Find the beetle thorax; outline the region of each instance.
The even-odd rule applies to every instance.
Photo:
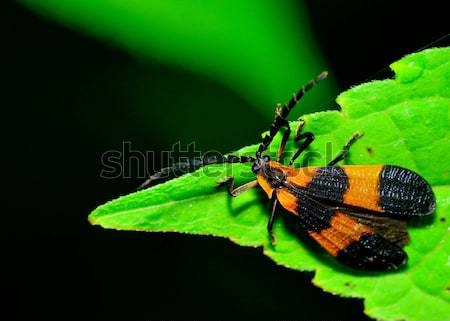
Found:
[[[282,186],[286,180],[286,176],[285,173],[280,170],[276,168],[273,168],[268,165],[266,165],[264,169],[265,170],[264,174],[266,178],[270,185],[274,188],[278,188]]]

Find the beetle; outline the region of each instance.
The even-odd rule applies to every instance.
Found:
[[[336,165],[348,155],[352,144],[362,137],[362,133],[357,132],[349,139],[339,154],[325,166],[294,168],[293,163],[314,140],[314,134],[310,132],[303,132],[305,122],[301,120],[295,132],[294,141],[301,143],[287,165],[280,163],[287,141],[292,133],[287,117],[304,94],[327,76],[327,72],[322,72],[297,92],[287,104],[277,105],[274,121],[258,148],[255,157],[229,155],[221,157],[207,157],[176,164],[153,175],[142,185],[144,186],[174,170],[196,169],[201,166],[222,163],[252,163],[252,171],[256,176],[255,180],[234,189],[234,177],[228,177],[219,181],[218,186],[228,185],[228,191],[231,196],[235,197],[253,187],[260,186],[272,201],[272,208],[267,227],[271,242],[275,244],[273,229],[276,209],[279,205],[295,216],[297,221],[317,243],[333,256],[345,264],[357,269],[381,271],[385,270],[396,269],[406,264],[408,256],[402,248],[408,243],[407,220],[416,217],[422,217],[432,214],[436,207],[435,196],[428,182],[418,174],[402,167],[386,165]],[[279,131],[285,127],[276,159],[272,161],[269,156],[263,154],[268,148]]]

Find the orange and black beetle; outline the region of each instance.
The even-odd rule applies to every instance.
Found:
[[[272,211],[268,224],[268,230],[273,242],[275,241],[272,231],[276,208],[278,204],[295,216],[300,224],[323,248],[342,262],[355,268],[370,270],[380,270],[395,269],[405,264],[407,260],[407,255],[402,248],[408,241],[408,233],[406,227],[406,219],[429,215],[434,212],[436,206],[434,194],[429,184],[419,175],[407,169],[395,166],[381,165],[355,165],[335,166],[348,155],[350,146],[363,135],[357,132],[349,140],[340,154],[325,167],[315,167],[293,168],[294,160],[314,141],[314,135],[309,132],[301,133],[305,122],[301,122],[295,134],[294,140],[302,142],[286,167],[279,163],[291,131],[287,118],[288,114],[302,96],[317,83],[325,78],[327,73],[323,72],[296,93],[287,105],[277,106],[275,119],[259,147],[255,157],[229,155],[224,157],[204,158],[176,164],[152,176],[145,184],[159,178],[170,170],[177,169],[197,168],[206,165],[220,163],[253,163],[252,170],[256,175],[256,179],[235,189],[233,176],[223,180],[219,184],[229,184],[229,192],[233,197],[259,184],[273,203]],[[286,127],[276,161],[261,154],[266,150],[281,127]]]

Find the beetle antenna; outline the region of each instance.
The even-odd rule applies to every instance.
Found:
[[[275,115],[275,118],[269,130],[269,134],[265,136],[256,153],[256,157],[257,159],[261,158],[262,153],[266,150],[279,130],[282,125],[286,123],[286,119],[290,111],[295,107],[297,103],[304,95],[308,91],[321,81],[327,77],[328,73],[327,71],[323,71],[314,79],[309,82],[304,86],[296,93],[293,96],[289,102],[281,107],[277,107],[277,111]]]
[[[137,189],[140,190],[148,186],[154,182],[160,180],[167,179],[173,177],[177,177],[178,174],[184,174],[192,172],[204,166],[216,164],[233,163],[250,163],[255,161],[255,157],[245,156],[226,155],[224,156],[211,156],[207,157],[197,158],[190,159],[184,162],[175,163],[169,167],[163,168],[157,172],[152,175],[141,184]]]

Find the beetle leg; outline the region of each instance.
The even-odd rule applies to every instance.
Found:
[[[348,156],[349,150],[352,144],[356,142],[357,140],[363,136],[364,135],[360,132],[356,132],[358,133],[353,134],[344,146],[341,152],[330,162],[329,162],[327,166],[333,166],[337,163],[343,160]]]
[[[250,182],[240,186],[236,188],[234,188],[234,182],[235,178],[233,177],[226,177],[223,179],[218,181],[217,183],[217,187],[220,187],[228,185],[228,192],[231,196],[235,197],[254,187],[258,185],[257,179]]]

